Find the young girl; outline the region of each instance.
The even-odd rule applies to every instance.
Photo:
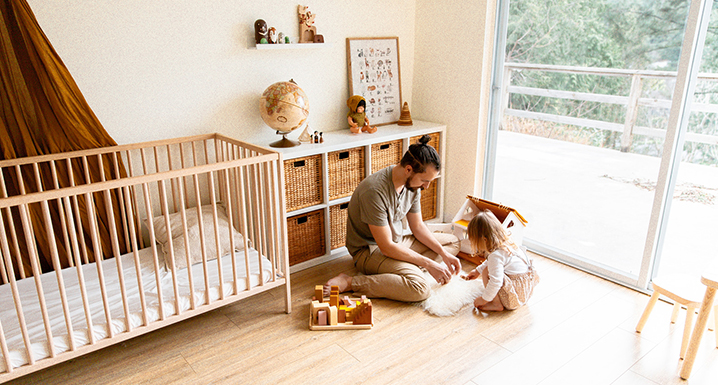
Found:
[[[463,278],[469,280],[482,277],[485,288],[481,296],[475,299],[474,304],[477,309],[484,311],[501,311],[505,309],[513,310],[521,306],[528,301],[532,294],[534,286],[538,283],[539,277],[526,253],[513,242],[496,217],[490,210],[484,210],[476,215],[470,222],[468,226],[468,237],[472,245],[477,252],[484,255],[488,255],[487,260]]]

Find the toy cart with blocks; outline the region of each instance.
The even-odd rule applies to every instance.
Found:
[[[372,305],[371,301],[364,296],[360,298],[350,298],[347,296],[340,298],[339,291],[337,286],[331,286],[330,297],[327,299],[323,297],[323,286],[318,284],[315,288],[315,295],[310,305],[309,320],[309,326],[310,330],[341,330],[364,329],[371,329],[373,325],[373,320]]]
[[[485,258],[473,253],[471,245],[467,236],[467,228],[470,221],[477,213],[483,210],[490,210],[497,218],[510,235],[512,239],[517,246],[522,246],[524,230],[528,222],[518,211],[510,207],[479,198],[474,197],[469,195],[459,211],[457,213],[450,224],[427,224],[432,231],[450,232],[457,236],[461,241],[461,249],[459,253],[460,257],[478,265],[483,262]]]

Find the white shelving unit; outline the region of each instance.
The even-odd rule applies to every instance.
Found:
[[[328,132],[323,133],[324,142],[316,144],[312,143],[303,143],[299,146],[287,148],[272,148],[281,153],[285,163],[310,156],[321,155],[321,164],[322,198],[320,203],[294,210],[287,208],[286,219],[320,210],[323,210],[324,220],[324,254],[296,264],[291,267],[292,271],[302,270],[348,254],[344,246],[332,249],[331,240],[331,232],[334,227],[330,219],[330,207],[350,202],[351,196],[334,199],[329,198],[330,183],[329,166],[329,153],[364,147],[364,163],[365,177],[371,173],[379,170],[372,170],[372,145],[402,141],[399,159],[408,148],[411,139],[427,134],[438,135],[439,145],[437,149],[444,165],[445,149],[445,126],[439,124],[414,120],[413,126],[399,126],[395,124],[378,127],[378,132],[371,134],[362,133],[353,135],[348,129]],[[443,207],[444,177],[436,179],[436,192],[434,198],[435,220],[441,220],[443,213]],[[260,137],[258,136],[247,141],[257,145],[268,147],[270,143],[280,139],[280,135],[269,135],[265,133]],[[292,140],[299,136],[299,132],[290,134]],[[290,240],[290,260],[292,255],[292,245]],[[291,190],[286,188],[288,196]]]

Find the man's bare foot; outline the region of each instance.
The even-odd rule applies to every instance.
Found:
[[[326,297],[330,295],[331,286],[338,286],[340,294],[342,292],[350,291],[352,288],[352,281],[353,277],[348,275],[344,273],[340,273],[339,275],[329,280],[323,287],[323,295]]]
[[[500,304],[494,304],[490,302],[485,305],[481,306],[478,307],[479,310],[484,311],[494,311],[499,312],[504,310],[504,306]]]

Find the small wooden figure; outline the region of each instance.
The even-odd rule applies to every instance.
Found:
[[[257,19],[254,24],[255,34],[255,38],[256,44],[267,44],[269,40],[268,37],[268,30],[266,22],[261,19]]]
[[[318,143],[319,137],[318,132],[316,131],[314,131],[313,140],[314,143]]]
[[[300,135],[298,138],[299,141],[303,143],[310,143],[314,140],[312,140],[312,136],[309,133],[309,126],[307,125],[304,130]]]
[[[316,27],[314,27],[314,23],[315,15],[308,10],[308,6],[298,5],[299,25],[299,43],[314,43],[314,39],[316,34]]]
[[[323,132],[320,132],[319,135],[319,143],[323,143],[324,141],[323,136]]]
[[[285,44],[285,35],[281,32],[279,32],[278,37],[278,43],[281,44]]]
[[[268,39],[270,44],[277,44],[278,42],[278,38],[276,29],[274,27],[270,27],[272,28],[269,28],[269,39]]]

